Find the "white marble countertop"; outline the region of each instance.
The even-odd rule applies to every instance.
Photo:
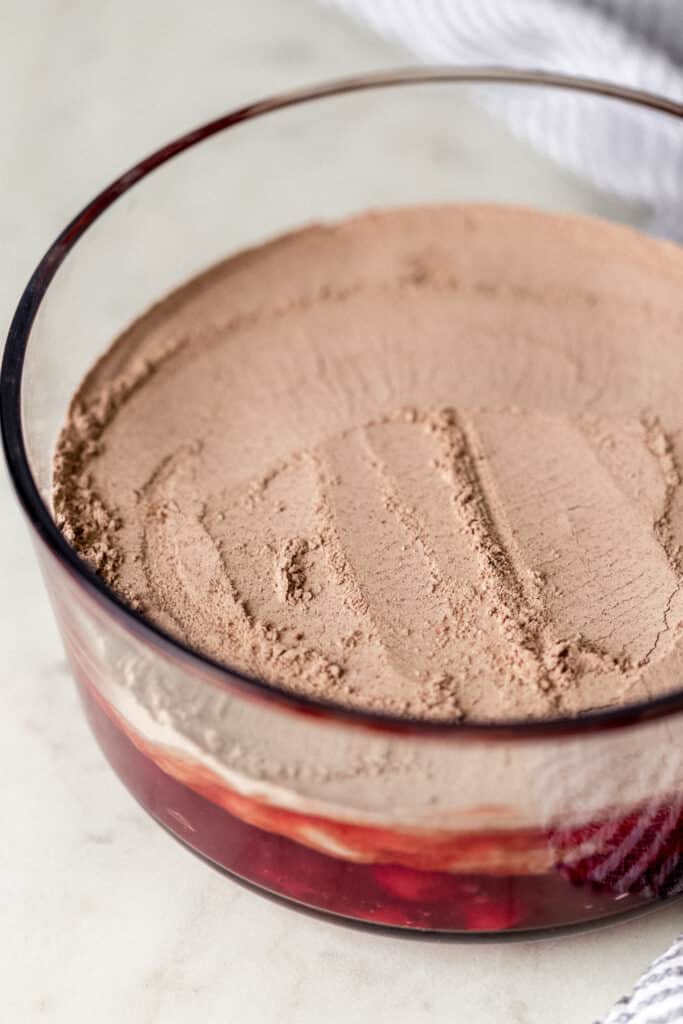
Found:
[[[683,911],[679,903],[637,921],[587,934],[533,943],[432,944],[357,933],[298,915],[249,893],[216,874],[167,838],[133,801],[104,762],[82,718],[23,523],[4,471],[0,475],[0,782],[4,827],[0,856],[0,1017],[9,1024],[38,1021],[155,1024],[182,1022],[289,1022],[390,1020],[394,1022],[505,1022],[509,1024],[588,1024],[632,984],[640,971],[681,929]],[[405,63],[405,55],[310,0],[211,0],[197,6],[168,0],[86,4],[73,0],[2,3],[0,146],[3,186],[0,202],[0,312],[4,326],[34,262],[66,219],[112,175],[173,134],[221,110],[277,89],[349,72]]]

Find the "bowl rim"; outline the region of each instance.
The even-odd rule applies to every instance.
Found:
[[[59,267],[89,227],[116,201],[157,168],[201,142],[239,124],[276,111],[322,99],[367,90],[430,84],[506,84],[551,87],[630,102],[683,120],[683,103],[615,83],[545,71],[471,66],[428,66],[396,69],[342,78],[279,93],[234,109],[174,138],[132,166],[96,195],[62,230],[35,268],[21,296],[8,332],[0,375],[0,426],[7,465],[16,493],[32,528],[55,559],[118,624],[140,637],[160,653],[230,689],[302,714],[385,732],[456,739],[527,739],[580,734],[633,725],[640,721],[659,718],[683,710],[683,687],[660,697],[570,717],[453,723],[430,721],[344,707],[329,701],[294,694],[215,660],[187,646],[128,606],[70,546],[57,526],[31,472],[24,436],[22,413],[22,381],[25,356],[36,314]]]

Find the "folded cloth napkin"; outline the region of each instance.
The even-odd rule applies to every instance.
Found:
[[[427,62],[505,66],[550,70],[613,81],[683,102],[683,0],[325,0],[362,20],[380,34],[399,41]],[[683,128],[674,118],[561,91],[527,90],[524,96],[491,87],[483,101],[507,120],[514,132],[527,138],[535,147],[599,186],[627,198],[649,203],[653,210],[653,231],[683,240]]]
[[[364,21],[380,34],[399,41],[427,62],[545,69],[616,82],[683,102],[683,0],[325,0]],[[629,198],[648,202],[653,208],[653,230],[683,241],[683,122],[569,93],[540,97],[530,91],[509,101],[505,91],[492,88],[477,92],[480,98],[540,150],[597,185]],[[591,838],[593,855],[581,861],[581,846],[558,835],[558,869],[584,884],[608,885],[616,892],[644,892],[659,896],[677,895],[683,887],[678,847],[683,795],[675,807],[644,808],[626,827],[621,822]],[[648,970],[629,995],[618,1002],[600,1024],[683,1024],[683,934]]]

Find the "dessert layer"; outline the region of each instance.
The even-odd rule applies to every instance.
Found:
[[[182,641],[228,664],[296,692],[399,715],[458,721],[553,716],[624,703],[680,685],[682,487],[683,251],[601,222],[496,206],[453,206],[372,213],[332,227],[312,227],[226,261],[161,302],[116,342],[81,385],[59,443],[55,467],[54,511],[66,536],[125,598]]]

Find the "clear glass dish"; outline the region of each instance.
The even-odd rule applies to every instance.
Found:
[[[159,823],[212,864],[270,894],[351,922],[445,935],[514,933],[596,921],[670,897],[683,887],[683,690],[647,703],[548,722],[439,725],[343,710],[286,693],[189,651],[122,603],[69,547],[53,522],[50,497],[52,451],[72,394],[83,376],[117,333],[156,299],[226,254],[301,224],[383,205],[473,199],[522,202],[638,221],[648,195],[610,192],[596,165],[593,191],[579,186],[567,171],[528,154],[521,141],[482,111],[487,104],[509,111],[524,104],[574,101],[572,131],[584,134],[587,149],[606,108],[633,123],[682,134],[683,106],[604,85],[543,74],[428,68],[324,85],[253,104],[188,133],[136,165],[94,199],[47,251],[23,294],[11,328],[2,369],[1,414],[8,464],[25,513],[89,722],[107,758],[132,793]],[[197,735],[198,709],[210,707],[213,729]],[[169,700],[187,710],[182,722],[168,714]]]

